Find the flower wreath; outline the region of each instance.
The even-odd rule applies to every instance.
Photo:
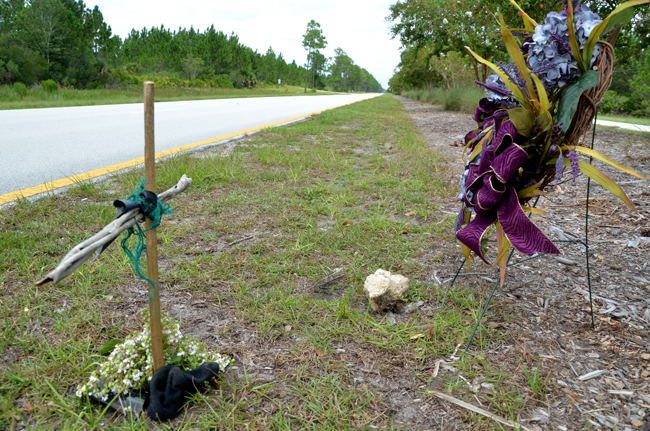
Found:
[[[545,253],[560,254],[559,250],[526,215],[524,211],[544,213],[524,205],[533,197],[550,193],[542,191],[554,178],[556,187],[565,167],[570,167],[574,180],[581,172],[593,179],[622,200],[635,212],[635,207],[622,189],[605,174],[590,164],[578,160],[578,153],[583,153],[643,179],[647,178],[591,149],[576,145],[580,136],[593,119],[595,108],[591,114],[579,108],[588,91],[600,85],[599,98],[605,92],[611,81],[611,54],[609,58],[610,78],[600,76],[595,65],[604,51],[611,50],[611,46],[599,38],[630,21],[634,14],[633,6],[650,3],[650,0],[631,0],[617,7],[604,19],[574,0],[565,0],[564,8],[558,12],[549,12],[543,24],[538,24],[518,6],[515,0],[510,0],[518,9],[524,23],[524,29],[508,29],[502,15],[498,15],[502,39],[511,60],[510,64],[493,64],[465,47],[477,61],[491,68],[494,72],[484,83],[476,82],[486,89],[487,96],[479,101],[474,117],[479,127],[465,135],[464,168],[459,199],[462,204],[455,227],[456,236],[462,244],[463,253],[468,263],[477,256],[488,264],[486,231],[491,225],[496,224],[498,254],[492,265],[500,264],[502,285],[506,267],[506,255],[511,246],[524,254]],[[589,102],[597,105],[600,98]]]

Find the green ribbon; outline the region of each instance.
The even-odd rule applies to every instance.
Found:
[[[157,287],[153,280],[143,274],[140,265],[140,258],[142,254],[146,249],[146,232],[157,228],[160,224],[163,215],[168,215],[174,212],[171,208],[170,204],[162,203],[155,194],[144,190],[145,184],[145,179],[142,179],[140,183],[127,200],[138,204],[141,208],[146,218],[152,221],[150,228],[144,229],[141,227],[140,222],[135,224],[128,229],[126,234],[121,241],[121,246],[123,251],[127,255],[133,266],[137,275],[142,279],[148,282],[152,288],[150,295],[150,300],[152,299]],[[127,243],[132,236],[136,237],[135,243],[131,249]]]

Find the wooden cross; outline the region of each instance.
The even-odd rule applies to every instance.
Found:
[[[97,254],[116,239],[119,235],[140,221],[145,219],[145,228],[150,228],[152,221],[147,219],[140,208],[136,207],[125,213],[110,223],[96,234],[72,248],[64,257],[57,267],[35,284],[39,286],[49,283],[58,283],[67,277],[91,257]],[[147,247],[147,259],[148,277],[153,280],[155,289],[149,284],[149,302],[151,337],[151,346],[155,372],[164,366],[161,317],[160,312],[157,249],[157,234],[155,229],[146,233]],[[144,82],[145,162],[145,189],[155,193],[155,152],[154,129],[154,82]],[[162,202],[167,202],[179,194],[189,189],[193,180],[184,174],[175,186],[158,195],[158,199]]]
[[[160,309],[158,268],[157,235],[156,229],[146,231],[147,261],[148,277],[154,282],[154,288],[149,283],[149,309],[151,336],[151,345],[154,369],[154,373],[164,366],[162,331]],[[154,125],[154,82],[146,81],[144,85],[144,117],[145,139],[144,155],[145,161],[145,190],[155,193],[155,148]],[[145,221],[145,228],[150,229],[152,221],[148,217]]]

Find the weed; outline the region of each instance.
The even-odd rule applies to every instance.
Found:
[[[520,366],[522,370],[528,381],[528,383],[533,393],[535,398],[539,400],[543,400],[547,390],[546,386],[546,382],[547,378],[543,378],[540,371],[540,367],[541,359],[537,362],[537,365],[533,371],[531,371],[527,368],[523,362],[520,362]]]

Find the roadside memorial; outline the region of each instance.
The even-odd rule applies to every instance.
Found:
[[[193,180],[184,174],[175,186],[159,195],[155,195],[154,88],[153,82],[144,82],[145,164],[145,177],[131,196],[123,200],[116,200],[113,204],[118,210],[116,218],[99,232],[76,246],[64,257],[57,267],[35,284],[39,286],[52,282],[57,283],[70,275],[93,255],[96,259],[121,233],[127,232],[121,242],[121,247],[130,260],[137,275],[148,283],[149,308],[141,311],[144,323],[142,332],[130,334],[125,340],[111,340],[101,348],[100,353],[109,356],[91,375],[87,382],[78,387],[76,393],[79,397],[88,396],[123,414],[138,414],[146,410],[148,417],[160,421],[172,418],[183,406],[188,396],[204,388],[229,365],[231,359],[216,352],[209,352],[204,343],[182,336],[179,324],[160,310],[157,249],[157,229],[163,215],[172,213],[168,201],[189,189]],[[146,250],[147,257],[147,275],[140,270],[140,256]],[[131,236],[136,236],[132,250],[128,243]],[[140,226],[144,220],[144,229]]]
[[[487,96],[480,101],[473,117],[479,127],[465,135],[464,166],[459,199],[462,203],[455,226],[456,236],[461,243],[465,260],[457,272],[456,277],[465,263],[475,262],[475,256],[490,265],[500,267],[500,281],[496,282],[476,326],[475,332],[498,285],[503,285],[507,267],[515,249],[523,255],[561,254],[558,248],[524,213],[545,213],[535,207],[540,196],[547,195],[556,189],[562,179],[564,168],[570,168],[573,182],[580,173],[588,177],[585,224],[585,240],[567,241],[585,246],[587,275],[591,303],[588,230],[590,180],[595,180],[636,212],[636,208],[621,187],[591,163],[594,158],[642,179],[646,177],[615,162],[593,149],[594,134],[590,144],[581,138],[593,124],[594,132],[598,105],[611,83],[614,58],[614,45],[620,28],[634,17],[634,6],[650,3],[650,0],[631,0],[620,5],[603,19],[577,1],[565,0],[562,11],[548,13],[544,23],[538,24],[524,12],[514,0],[509,1],[517,7],[525,28],[509,29],[502,15],[498,14],[502,41],[511,60],[510,64],[492,63],[466,47],[471,56],[494,71],[484,83],[476,81],[486,89]],[[496,257],[489,259],[487,233],[494,226],[496,237]],[[589,158],[589,162],[579,160],[580,155]],[[607,34],[608,40],[600,40]],[[467,347],[472,343],[473,333]]]

